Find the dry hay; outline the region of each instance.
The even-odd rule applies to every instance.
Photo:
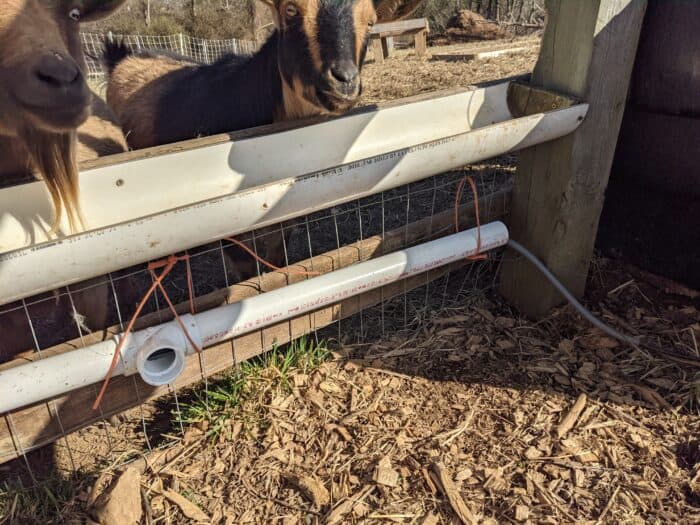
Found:
[[[467,86],[528,73],[532,71],[538,55],[537,48],[521,53],[480,60],[472,60],[468,59],[451,61],[415,56],[412,51],[396,51],[382,63],[368,62],[363,69],[363,91],[360,106],[435,91]],[[460,53],[466,46],[455,45],[428,48],[430,52],[451,53]],[[514,40],[513,46],[518,44],[519,40]],[[474,46],[469,46],[470,52]]]
[[[477,40],[495,40],[507,38],[512,36],[508,31],[501,27],[498,23],[488,20],[477,13],[465,9],[461,9],[450,18],[446,25],[447,29],[446,32],[451,41],[458,42]]]

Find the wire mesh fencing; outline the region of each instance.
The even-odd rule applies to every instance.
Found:
[[[98,388],[85,389],[83,408],[58,400],[43,405],[32,415],[5,414],[0,422],[0,463],[12,456],[18,457],[0,477],[13,476],[29,487],[46,476],[47,469],[70,476],[96,463],[124,462],[140,455],[139,449],[150,451],[184,437],[185,428],[181,416],[182,403],[192,394],[189,386],[174,384],[155,392],[136,376],[121,379],[120,399],[110,398],[92,417],[96,423],[83,429],[76,412],[89,412]],[[376,246],[375,256],[393,250],[381,241],[391,237],[408,246],[451,233],[454,229],[453,215],[458,181],[468,172],[475,178],[482,203],[481,217],[500,213],[511,182],[511,160],[498,164],[487,164],[444,174],[236,237],[259,257],[282,267],[330,256],[349,247]],[[146,263],[0,307],[0,331],[13,335],[0,342],[0,363],[26,356],[55,352],[57,348],[78,348],[105,337],[105,330],[114,333],[124,330],[139,301],[154,279]],[[334,341],[343,345],[362,344],[398,331],[418,329],[431,312],[453,305],[494,285],[499,256],[494,254],[488,262],[478,262],[436,278],[426,273],[413,282],[380,289],[374,301],[359,303],[344,313],[342,304],[331,320],[314,325],[318,317],[312,315],[305,330],[313,342]],[[208,296],[227,303],[233,288],[244,289],[247,295],[263,293],[271,270],[230,241],[222,240],[188,250],[195,299],[201,301]],[[268,350],[277,344],[262,331],[228,342],[226,360],[208,350],[200,354],[197,366],[198,396],[204,399],[213,394],[211,375],[226,366],[230,375],[248,356],[244,347],[255,337],[257,349]],[[186,265],[178,265],[166,279],[165,288],[174,304],[187,304],[189,297]],[[152,323],[169,321],[165,298],[157,290],[141,315]],[[113,416],[132,406],[125,414],[126,426],[115,421]],[[51,448],[29,452],[43,442],[54,442]],[[466,193],[461,204],[469,206],[472,196]],[[288,341],[298,336],[290,326]],[[419,236],[414,225],[422,223]],[[158,401],[144,403],[157,395]]]
[[[213,63],[225,55],[231,53],[239,55],[251,54],[256,51],[258,44],[251,40],[227,39],[222,40],[204,39],[190,36],[182,33],[162,36],[152,35],[128,35],[92,33],[81,33],[81,40],[86,57],[89,78],[100,78],[105,74],[100,59],[105,41],[122,42],[131,50],[135,52],[146,50],[158,50],[176,54],[199,63]]]

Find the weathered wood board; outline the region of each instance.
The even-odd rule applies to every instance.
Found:
[[[647,4],[646,0],[593,0],[584,2],[571,0],[547,0],[548,19],[538,60],[531,79],[533,86],[564,93],[590,102],[590,109],[585,120],[572,135],[522,151],[514,186],[513,207],[509,225],[512,237],[533,251],[574,294],[581,296],[584,290],[609,174],[613,159],[643,18]],[[552,307],[562,302],[561,296],[542,275],[525,260],[518,258],[505,261],[502,274],[501,289],[504,295],[525,314],[534,317],[542,316]]]

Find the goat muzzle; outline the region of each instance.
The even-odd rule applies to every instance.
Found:
[[[32,116],[32,120],[40,127],[53,131],[62,131],[76,128],[86,120],[89,115],[92,96],[82,72],[75,61],[70,57],[57,52],[50,52],[40,56],[37,60],[22,66],[23,71],[18,71],[17,80],[13,94],[19,105]]]

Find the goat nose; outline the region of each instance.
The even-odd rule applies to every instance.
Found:
[[[332,77],[337,81],[343,83],[351,83],[357,79],[359,71],[356,65],[350,61],[343,61],[341,62],[331,64],[330,71]]]
[[[58,53],[52,53],[43,56],[39,61],[35,70],[36,77],[43,83],[55,88],[71,88],[75,86],[80,87],[81,73],[77,65],[71,58],[67,58]]]

